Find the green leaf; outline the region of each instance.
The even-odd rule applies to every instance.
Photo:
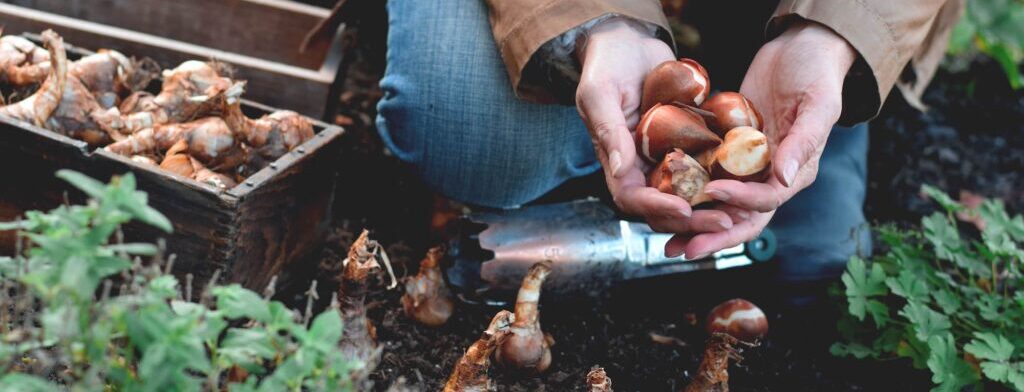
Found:
[[[960,20],[955,26],[951,35],[949,45],[947,51],[952,54],[959,54],[967,51],[971,46],[976,33],[976,27],[970,19],[965,17],[960,19]]]
[[[878,327],[882,327],[888,320],[888,309],[883,303],[870,298],[883,296],[887,293],[885,282],[886,276],[881,266],[877,264],[872,264],[870,273],[867,269],[865,261],[857,257],[853,257],[849,262],[847,270],[841,278],[846,288],[845,292],[849,303],[849,312],[860,320],[864,320],[869,312]]]
[[[946,392],[959,392],[962,387],[976,383],[978,379],[971,366],[959,357],[952,334],[947,334],[939,336],[933,336],[927,341],[930,353],[927,363],[929,368],[933,373],[932,380],[937,386],[931,391]]]
[[[921,187],[920,192],[935,201],[946,210],[950,212],[956,212],[962,210],[964,207],[958,202],[949,197],[947,193],[935,187],[926,184]]]
[[[907,327],[906,338],[905,340],[901,341],[897,348],[897,355],[904,358],[911,358],[913,367],[919,369],[923,369],[927,368],[927,363],[930,353],[927,343],[922,342],[915,337],[914,333],[910,327]]]
[[[929,297],[929,288],[925,280],[905,270],[900,272],[897,278],[891,278],[886,279],[886,284],[894,294],[904,298],[909,301],[919,301],[917,302],[927,301]]]
[[[936,290],[930,294],[945,315],[950,315],[956,314],[960,310],[962,305],[959,296],[948,290]]]
[[[1003,336],[988,332],[975,332],[975,338],[969,343],[964,346],[964,350],[969,353],[982,360],[997,361],[1006,361],[1010,359],[1014,350],[1014,346]]]
[[[260,296],[254,292],[244,288],[237,284],[230,284],[232,285],[216,287],[212,290],[213,295],[217,298],[217,308],[227,317],[232,319],[245,317],[265,323],[269,322],[272,318],[267,302]]]
[[[921,341],[928,342],[931,337],[948,334],[951,324],[948,317],[931,309],[926,305],[916,302],[909,302],[904,308],[899,311],[899,314],[907,318],[912,324],[915,332],[915,336]]]
[[[830,348],[830,353],[835,356],[850,356],[859,359],[864,359],[876,355],[875,351],[868,347],[862,344],[854,342],[850,343],[840,343],[836,342]]]
[[[36,376],[25,374],[12,372],[0,377],[0,392],[46,392],[62,390],[63,388],[44,379]]]
[[[64,169],[56,171],[56,176],[66,181],[83,192],[88,196],[94,199],[101,199],[105,193],[106,185],[101,182],[83,174],[72,170]]]
[[[342,321],[340,313],[335,309],[329,309],[316,317],[313,321],[307,335],[308,343],[320,348],[323,351],[328,351],[334,348],[337,344],[341,337],[342,329]]]

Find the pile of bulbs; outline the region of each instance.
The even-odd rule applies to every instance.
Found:
[[[293,111],[277,111],[257,119],[248,118],[242,111],[240,101],[245,83],[225,76],[220,64],[189,60],[172,69],[159,72],[155,63],[131,59],[113,50],[103,50],[73,62],[68,61],[61,37],[49,29],[41,35],[47,50],[20,36],[0,36],[0,86],[34,93],[6,106],[0,100],[0,115],[32,124],[129,157],[137,163],[156,165],[169,172],[223,189],[232,188],[245,177],[257,171],[314,136],[312,122]],[[143,90],[158,76],[162,77],[162,88],[156,95]]]
[[[767,137],[760,129],[763,125],[762,117],[750,101],[737,92],[721,92],[708,99],[711,84],[706,71],[698,62],[688,59],[661,63],[649,73],[644,82],[641,109],[645,112],[636,130],[636,143],[639,154],[648,162],[657,166],[648,176],[648,184],[662,192],[677,195],[694,206],[711,200],[703,191],[705,184],[716,179],[729,179],[761,182],[767,178],[770,160]]]

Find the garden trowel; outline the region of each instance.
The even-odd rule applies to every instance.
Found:
[[[752,241],[720,251],[701,259],[687,260],[682,257],[664,257],[664,246],[672,234],[656,233],[647,224],[623,219],[596,198],[571,202],[532,206],[512,210],[469,214],[459,221],[459,234],[451,243],[446,277],[461,299],[470,302],[493,302],[508,298],[516,292],[525,273],[531,265],[544,260],[552,260],[554,270],[545,284],[545,289],[557,292],[570,292],[591,286],[595,283],[608,283],[705,270],[719,270],[745,266],[768,261],[773,257],[776,247],[775,236],[767,229]]]

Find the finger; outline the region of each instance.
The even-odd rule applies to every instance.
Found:
[[[770,220],[772,213],[760,213],[746,221],[737,223],[730,229],[722,232],[706,233],[698,234],[685,243],[684,253],[688,259],[692,259],[701,258],[720,250],[730,248],[751,240],[756,237],[764,228]]]
[[[626,170],[635,164],[636,152],[632,136],[629,131],[620,101],[620,97],[618,89],[606,86],[581,85],[577,93],[577,107],[589,130],[594,141],[606,155],[607,160],[603,162],[614,178],[620,178]]]
[[[645,217],[670,217],[676,219],[686,219],[691,217],[692,209],[686,201],[676,196],[663,193],[654,188],[648,187],[642,184],[630,186],[616,186],[609,182],[617,206],[626,214]]]
[[[798,171],[809,162],[820,158],[832,127],[838,118],[838,110],[833,117],[822,105],[806,104],[801,107],[800,111],[791,128],[780,141],[773,158],[773,169],[777,177],[784,186],[791,187],[795,184]]]
[[[671,237],[667,243],[666,241],[664,252],[666,257],[672,258],[684,255],[685,249],[689,241],[692,239],[693,235],[688,233],[684,233],[680,234],[677,234]]]
[[[729,215],[725,212],[717,210],[699,210],[693,212],[692,216],[687,219],[682,219],[670,217],[658,217],[647,220],[653,230],[664,233],[685,233],[716,232],[726,230],[733,227],[733,222]]]
[[[714,208],[721,211],[727,214],[731,219],[734,225],[740,222],[748,220],[752,217],[755,212],[750,210],[745,209],[735,206],[727,204],[721,203]]]
[[[743,182],[732,180],[716,180],[707,184],[704,192],[714,199],[735,207],[756,212],[767,212],[775,210],[794,195],[797,189],[784,187],[773,175],[766,183],[748,182]]]

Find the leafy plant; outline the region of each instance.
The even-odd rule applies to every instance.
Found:
[[[955,56],[968,56],[979,52],[992,58],[999,63],[1012,87],[1018,89],[1024,86],[1024,78],[1020,73],[1019,67],[1024,58],[1024,0],[972,0],[967,2],[965,13],[952,32],[948,49],[949,53]]]
[[[197,300],[191,301],[191,278],[183,291],[170,272],[172,261],[164,262],[159,248],[152,244],[109,242],[110,238],[120,238],[118,227],[134,219],[168,232],[173,228],[167,218],[148,206],[146,194],[137,190],[132,174],[113,178],[108,186],[82,174],[64,170],[57,174],[92,198],[86,205],[62,206],[47,213],[29,211],[23,221],[0,224],[0,230],[18,229],[31,246],[15,258],[0,258],[0,391],[105,390],[144,391],[226,390],[231,391],[352,390],[349,374],[360,365],[343,357],[336,348],[341,336],[341,317],[335,305],[313,318],[235,284],[224,286],[215,285],[215,277]],[[144,264],[140,257],[151,258]]]
[[[1000,201],[987,200],[976,210],[969,210],[937,189],[926,186],[921,190],[940,204],[945,211],[922,218],[920,230],[906,231],[884,226],[877,231],[889,251],[868,261],[853,257],[842,277],[847,311],[838,326],[843,341],[832,345],[833,355],[880,359],[898,357],[910,358],[915,367],[929,369],[936,387],[932,391],[959,391],[962,387],[979,383],[982,377],[1018,390],[1024,390],[1024,290],[1024,274],[1021,269],[1024,218],[1018,215],[1011,218]],[[960,230],[955,216],[959,214],[978,214],[984,224],[978,239],[971,239]]]

